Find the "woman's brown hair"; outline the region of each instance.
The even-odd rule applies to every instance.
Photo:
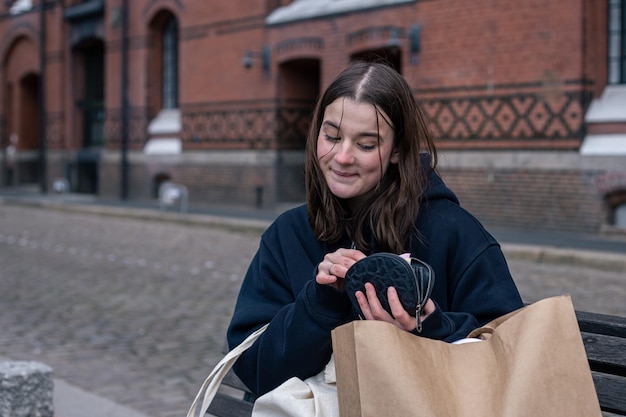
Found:
[[[328,87],[316,104],[307,140],[305,162],[306,190],[309,222],[319,240],[336,243],[347,231],[357,248],[366,252],[371,249],[365,231],[370,228],[378,244],[378,249],[398,253],[405,252],[410,241],[426,184],[427,177],[437,164],[437,155],[433,140],[428,130],[423,112],[416,101],[407,83],[399,73],[385,64],[356,62],[344,69]],[[379,114],[385,112],[394,130],[394,150],[399,153],[399,163],[390,165],[370,200],[356,212],[350,212],[342,200],[333,195],[327,185],[319,164],[316,146],[326,107],[340,97],[371,104]],[[431,158],[423,158],[422,153],[428,153]]]

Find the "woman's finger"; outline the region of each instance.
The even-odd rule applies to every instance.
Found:
[[[387,291],[387,296],[391,311],[392,315],[401,328],[408,331],[412,331],[416,326],[416,322],[415,317],[411,316],[404,308],[401,303],[399,299],[398,293],[394,287],[389,287]]]
[[[358,303],[360,308],[363,315],[363,319],[368,320],[374,320],[367,298],[364,292],[358,290],[355,294]]]
[[[366,283],[365,286],[367,299],[371,313],[371,314],[374,319],[384,321],[390,323],[395,324],[394,317],[387,312],[382,305],[379,300],[374,286],[370,283]]]

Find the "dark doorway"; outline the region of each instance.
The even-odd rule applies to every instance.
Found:
[[[402,56],[400,48],[394,47],[387,47],[384,48],[368,50],[353,54],[350,56],[352,61],[360,60],[360,61],[385,63],[395,69],[399,73],[401,73],[401,56]]]
[[[81,135],[76,142],[79,146],[76,162],[70,168],[72,172],[71,181],[73,191],[88,194],[97,194],[99,182],[99,155],[104,143],[104,121],[105,117],[104,104],[104,44],[100,39],[90,38],[79,43],[75,49],[75,69],[76,77],[75,82],[76,112],[76,131]]]
[[[104,143],[104,47],[102,42],[94,42],[91,46],[82,50],[84,62],[84,97],[82,101],[83,119],[83,148],[102,147]]]
[[[278,129],[277,133],[279,153],[276,165],[276,175],[277,201],[285,202],[292,201],[301,201],[305,198],[304,181],[304,151],[311,117],[320,89],[320,61],[316,59],[298,59],[282,63],[279,67],[279,82],[278,86],[279,104],[277,111]]]
[[[40,177],[39,155],[40,149],[40,135],[39,104],[40,97],[39,90],[39,76],[33,73],[24,76],[19,83],[19,113],[20,117],[18,131],[19,143],[18,147],[23,157],[19,165],[17,176],[22,184],[30,184],[39,183]]]

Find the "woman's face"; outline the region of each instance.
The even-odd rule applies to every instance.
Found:
[[[394,131],[385,119],[389,119],[386,114],[379,115],[373,105],[354,101],[350,99],[340,97],[326,107],[317,142],[317,157],[329,189],[337,197],[347,200],[352,209],[358,207],[379,183],[390,163],[398,163],[398,153],[393,151]]]

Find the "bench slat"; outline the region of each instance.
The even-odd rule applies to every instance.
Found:
[[[243,382],[238,378],[232,369],[226,374],[226,375],[221,383],[227,386],[232,387],[245,392],[250,394],[250,392]]]
[[[626,339],[618,337],[592,333],[582,332],[582,338],[590,365],[593,370],[616,375],[626,376]]]
[[[576,311],[576,314],[581,332],[588,332],[596,334],[601,334],[624,338],[626,338],[626,317],[614,316],[602,314]]]
[[[626,415],[626,396],[624,395],[626,392],[626,380],[622,377],[617,377],[612,375],[600,374],[596,372],[592,372],[592,374],[598,397],[602,410],[608,412],[615,413],[621,415]]]
[[[253,404],[245,401],[239,398],[237,398],[218,392],[207,410],[207,414],[219,417],[250,417],[252,412]]]

